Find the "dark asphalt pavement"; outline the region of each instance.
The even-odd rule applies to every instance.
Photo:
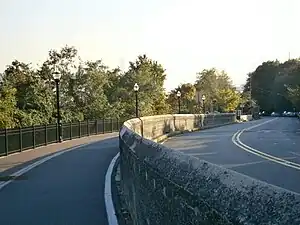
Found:
[[[300,194],[300,170],[279,164],[278,162],[263,158],[248,152],[234,144],[231,137],[238,131],[265,122],[274,118],[269,117],[258,120],[245,123],[230,125],[177,136],[171,138],[166,141],[164,145],[180,151],[184,153],[236,171],[271,184],[296,192]],[[257,127],[245,131],[241,134],[240,139],[243,143],[261,152],[292,162],[299,164],[300,169],[300,121],[296,118],[283,118],[281,117]]]
[[[119,150],[117,137],[107,139],[67,152],[44,163],[26,173],[23,179],[14,181],[0,190],[0,225],[18,225],[22,224],[27,225],[99,225],[106,225],[107,221],[104,200],[104,195],[105,175],[112,158],[116,155]]]

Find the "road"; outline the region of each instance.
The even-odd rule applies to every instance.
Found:
[[[105,175],[112,158],[116,155],[119,150],[118,145],[118,138],[114,137],[69,151],[42,164],[26,173],[23,178],[12,182],[0,190],[0,224],[11,225],[17,225],[21,224],[28,225],[64,225],[80,225],[85,224],[92,225],[107,224],[104,196]]]
[[[230,169],[257,179],[286,189],[300,194],[300,121],[296,118],[270,118],[270,117],[254,121],[215,128],[173,137],[167,140],[164,145],[193,156]]]

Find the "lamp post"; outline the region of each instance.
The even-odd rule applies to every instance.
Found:
[[[136,118],[140,117],[139,116],[138,113],[139,115],[138,110],[138,97],[139,85],[136,83],[135,82],[134,88],[135,94],[136,108]]]
[[[202,97],[203,109],[205,115],[205,104],[206,96],[204,94]]]
[[[180,115],[181,111],[180,108],[180,104],[181,92],[179,91],[178,90],[176,94],[178,98],[178,112]]]
[[[62,126],[61,122],[60,107],[60,103],[59,86],[61,77],[61,73],[55,68],[55,70],[53,74],[53,77],[56,84],[56,100],[57,114],[57,118],[58,134],[58,141],[61,142],[62,142]]]

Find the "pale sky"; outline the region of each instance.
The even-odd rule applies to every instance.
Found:
[[[244,84],[247,73],[253,71],[262,61],[278,59],[282,61],[288,59],[289,51],[292,59],[300,56],[300,0],[166,0],[53,0],[49,1],[41,0],[0,0],[0,27],[1,31],[0,46],[0,72],[15,59],[34,64],[41,63],[45,60],[50,49],[59,49],[65,45],[75,46],[83,60],[92,60],[101,59],[110,67],[123,66],[127,69],[129,61],[134,61],[139,54],[145,54],[149,57],[160,62],[166,70],[167,74],[166,89],[169,90],[184,82],[194,82],[196,78],[196,73],[206,68],[215,67],[228,73],[236,85]]]

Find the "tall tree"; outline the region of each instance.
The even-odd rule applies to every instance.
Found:
[[[128,117],[134,116],[135,104],[133,87],[136,82],[139,86],[140,87],[138,95],[139,97],[139,106],[140,116],[152,115],[154,114],[167,112],[168,106],[165,101],[164,94],[164,89],[163,85],[166,77],[165,70],[162,65],[157,62],[150,59],[145,55],[139,55],[135,62],[130,62],[129,68],[127,72],[122,76],[120,80],[120,84],[123,88],[119,90],[123,97],[122,99],[125,103],[126,110],[125,113]]]
[[[212,108],[226,110],[232,109],[232,106],[236,107],[236,98],[240,98],[238,95],[233,97],[235,93],[236,89],[233,85],[231,79],[225,71],[219,71],[214,68],[206,69],[199,73],[198,74],[197,79],[195,84],[196,90],[206,97],[204,103],[206,109],[214,109]],[[232,105],[229,108],[225,106],[224,103]],[[225,98],[228,99],[224,102],[221,98]],[[227,102],[227,100],[232,101],[234,102]]]
[[[178,101],[177,92],[180,91],[181,93],[180,101],[181,103],[181,112],[184,113],[197,113],[201,112],[198,110],[197,112],[197,105],[195,100],[196,90],[195,86],[193,84],[189,83],[185,83],[180,85],[176,88],[172,90],[171,91],[168,96],[167,101],[170,106],[171,112],[173,113],[177,113],[178,111],[178,106],[179,108]]]
[[[17,105],[16,93],[17,91],[16,89],[6,84],[2,83],[0,87],[0,128],[12,128],[18,125],[14,118],[17,111],[16,105]]]
[[[244,88],[244,92],[250,92],[253,99],[260,105],[261,109],[265,111],[270,113],[274,111],[280,112],[287,111],[292,111],[296,107],[300,108],[297,102],[297,95],[295,95],[297,92],[297,85],[300,85],[300,61],[296,59],[292,59],[285,62],[281,63],[277,60],[264,62],[258,66],[256,70],[248,74],[248,78]]]
[[[3,77],[3,82],[16,90],[15,97],[16,95],[16,106],[19,111],[19,113],[15,115],[15,119],[23,126],[30,126],[36,124],[42,124],[47,123],[51,121],[53,106],[51,96],[50,98],[51,89],[47,88],[44,81],[37,72],[31,69],[30,65],[15,60],[7,68],[4,72]]]

